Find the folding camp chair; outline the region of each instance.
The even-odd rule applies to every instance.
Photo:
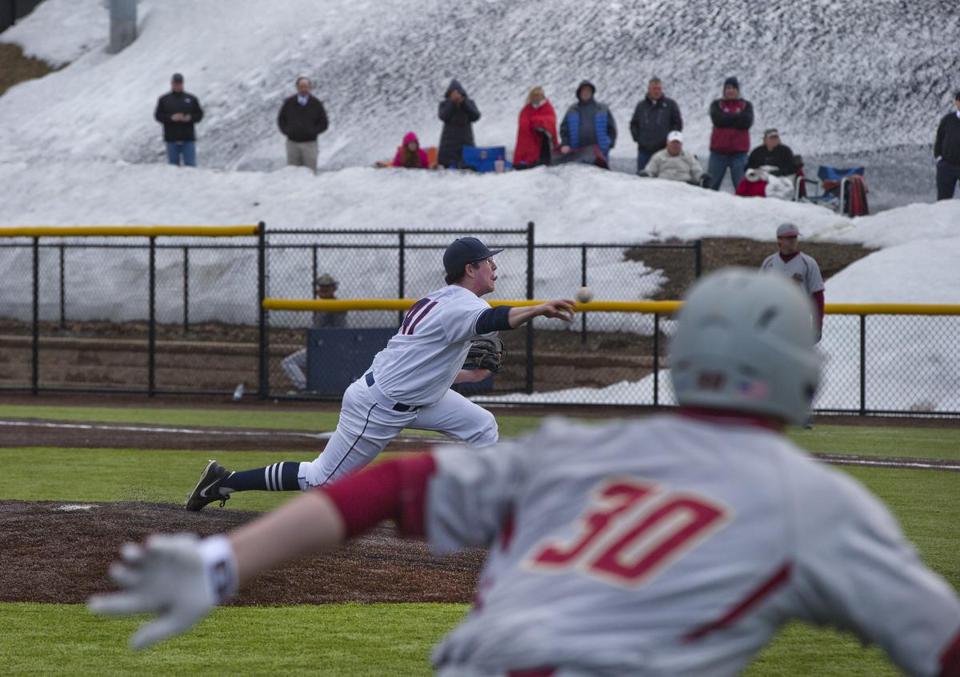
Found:
[[[818,170],[816,179],[803,177],[798,180],[795,187],[795,199],[825,206],[839,213],[850,215],[859,215],[867,212],[865,195],[866,191],[864,181],[864,167],[840,168],[821,165]]]

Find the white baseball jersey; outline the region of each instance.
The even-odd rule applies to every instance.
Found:
[[[824,290],[824,282],[817,262],[811,256],[799,251],[794,257],[785,262],[778,252],[769,256],[761,264],[761,271],[776,271],[786,275],[796,282],[810,295]]]
[[[374,357],[372,371],[380,390],[389,398],[408,405],[420,406],[438,402],[453,383],[468,353],[471,339],[476,338],[476,324],[480,314],[490,309],[490,305],[472,292],[458,285],[448,285],[419,300],[406,314],[402,325],[383,350]]]
[[[485,449],[448,448],[434,452],[438,467],[427,488],[426,531],[432,549],[439,554],[470,545],[491,546],[479,583],[476,604],[463,623],[434,650],[433,661],[440,674],[491,675],[513,670],[552,667],[557,675],[732,675],[738,673],[785,622],[795,618],[852,631],[882,647],[901,668],[915,675],[938,674],[940,657],[960,629],[960,602],[954,589],[924,565],[885,507],[855,481],[807,456],[778,433],[749,425],[702,421],[674,415],[589,427],[553,418],[531,436]]]

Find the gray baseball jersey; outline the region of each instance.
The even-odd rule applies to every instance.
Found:
[[[664,416],[588,427],[555,418],[525,438],[484,449],[449,448],[436,451],[437,469],[427,488],[426,531],[432,550],[441,554],[471,545],[490,546],[473,610],[437,648],[432,659],[440,674],[501,674],[510,669],[553,667],[556,675],[733,675],[740,671],[785,622],[795,618],[852,631],[881,646],[900,667],[914,675],[938,674],[940,657],[960,628],[960,601],[952,587],[923,564],[885,507],[854,480],[809,458],[778,433],[754,426]]]
[[[463,364],[469,350],[470,340],[476,337],[476,326],[479,315],[490,308],[489,304],[472,292],[458,285],[449,285],[427,295],[408,311],[400,328],[374,360],[372,370],[381,391],[389,398],[406,404],[420,406],[438,402],[450,387]]]
[[[824,282],[817,262],[811,256],[799,251],[794,257],[785,262],[778,252],[769,256],[761,264],[761,271],[776,271],[786,275],[798,283],[809,295],[824,290]]]

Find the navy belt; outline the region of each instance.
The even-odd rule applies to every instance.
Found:
[[[415,410],[419,407],[396,402],[394,402],[392,408],[394,410],[400,412],[406,412]],[[365,380],[368,387],[374,386],[376,382],[372,373],[370,372],[365,374]]]

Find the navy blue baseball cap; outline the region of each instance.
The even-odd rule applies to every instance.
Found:
[[[447,274],[455,275],[463,271],[467,264],[481,261],[503,251],[503,249],[491,250],[476,237],[464,237],[457,239],[446,248],[443,258],[444,268]]]

